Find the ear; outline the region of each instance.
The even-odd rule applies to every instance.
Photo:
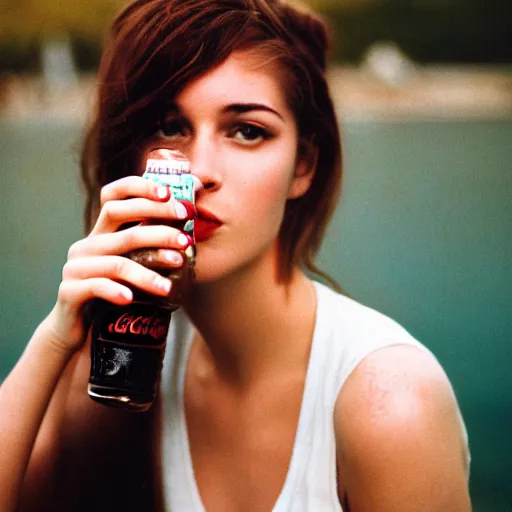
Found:
[[[311,141],[307,140],[299,141],[297,161],[295,171],[291,182],[287,198],[290,199],[295,199],[304,195],[309,189],[315,173],[318,160],[318,147]]]

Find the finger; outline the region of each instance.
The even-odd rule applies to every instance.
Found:
[[[122,255],[137,249],[152,248],[164,249],[185,250],[189,246],[193,244],[193,239],[176,228],[164,225],[149,225],[145,226],[135,226],[118,232],[95,235],[90,235],[84,239],[77,242],[70,247],[68,254],[68,261],[87,256],[112,255]]]
[[[67,262],[63,269],[63,279],[75,280],[79,279],[81,280],[102,277],[128,284],[141,290],[152,294],[161,295],[167,295],[170,291],[172,282],[155,271],[145,267],[125,257],[119,256],[96,256],[98,257],[76,259]],[[170,270],[179,267],[175,262],[174,254],[181,256],[173,251],[169,251],[173,256],[165,255],[166,251],[162,251],[162,257],[161,258],[158,251],[154,251],[154,259],[160,259],[153,265],[162,270],[168,269]]]
[[[166,249],[145,249],[143,250],[137,250],[129,252],[126,256],[133,261],[138,263],[144,266],[159,271],[166,269],[170,270],[178,268],[182,266],[184,262],[184,257],[179,251]]]
[[[78,310],[88,301],[97,298],[103,299],[112,303],[119,305],[125,305],[130,303],[133,299],[133,293],[128,287],[106,278],[95,278],[86,280],[67,280],[60,283],[58,297],[59,301],[74,310]]]
[[[169,200],[171,193],[169,187],[158,185],[151,181],[138,176],[127,176],[104,186],[101,190],[100,199],[100,203],[102,207],[109,201],[115,201],[125,199],[132,197],[139,197],[161,202]]]
[[[165,222],[169,222],[186,219],[191,215],[185,206],[181,203],[173,199],[165,202],[157,202],[143,198],[134,198],[122,200],[113,200],[106,203],[101,210],[99,217],[92,231],[93,234],[108,233],[115,231],[124,224],[136,221],[140,221],[150,219],[159,219]]]

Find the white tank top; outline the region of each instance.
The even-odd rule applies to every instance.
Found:
[[[369,354],[381,348],[399,344],[413,345],[424,351],[430,352],[392,319],[347,297],[338,294],[320,283],[315,283],[317,298],[316,320],[297,431],[291,459],[284,485],[272,512],[325,512],[342,511],[337,492],[336,452],[333,413],[336,400],[345,381],[359,363]],[[162,451],[162,476],[165,510],[175,512],[205,512],[194,475],[186,426],[183,401],[184,380],[188,357],[193,335],[193,327],[183,312],[179,311],[173,315],[166,352],[162,377],[163,430]]]

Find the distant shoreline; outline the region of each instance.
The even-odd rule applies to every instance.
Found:
[[[344,67],[332,68],[329,72],[329,83],[335,100],[337,112],[342,120],[402,120],[415,119],[502,118],[512,117],[512,68],[474,67],[455,67],[430,66],[417,68],[395,83],[380,79],[367,69]],[[63,84],[49,89],[38,76],[4,75],[0,77],[0,117],[5,118],[34,118],[41,117],[61,119],[79,119],[86,120],[92,109],[95,84],[95,75],[81,75],[76,84]]]
[[[395,85],[376,79],[370,72],[352,68],[337,68],[330,72],[330,83],[332,90],[336,92],[336,102],[339,115],[349,119],[354,118],[358,119],[367,117],[388,119],[415,118],[441,118],[445,119],[467,117],[482,118],[507,118],[512,116],[512,69],[503,70],[476,68],[423,67],[415,70],[402,82]]]

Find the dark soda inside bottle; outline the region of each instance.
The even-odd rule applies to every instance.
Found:
[[[110,405],[142,411],[147,410],[154,401],[158,382],[155,378],[161,371],[166,338],[173,310],[142,302],[133,302],[129,308],[117,306],[99,299],[92,310],[95,317],[92,329],[94,348],[91,352],[91,372],[88,391],[91,398]]]
[[[144,411],[150,408],[155,399],[159,383],[165,349],[166,340],[172,313],[180,306],[192,280],[195,261],[195,246],[193,245],[182,251],[184,265],[178,269],[172,270],[158,266],[157,247],[136,250],[124,255],[172,280],[171,292],[164,298],[133,289],[134,299],[129,305],[119,306],[103,300],[96,300],[92,308],[92,321],[91,367],[88,394],[94,400],[103,404],[135,411]],[[193,181],[187,159],[179,152],[167,150],[155,150],[148,155],[145,177],[170,187],[175,199],[194,202]],[[172,224],[193,237],[193,219]]]

